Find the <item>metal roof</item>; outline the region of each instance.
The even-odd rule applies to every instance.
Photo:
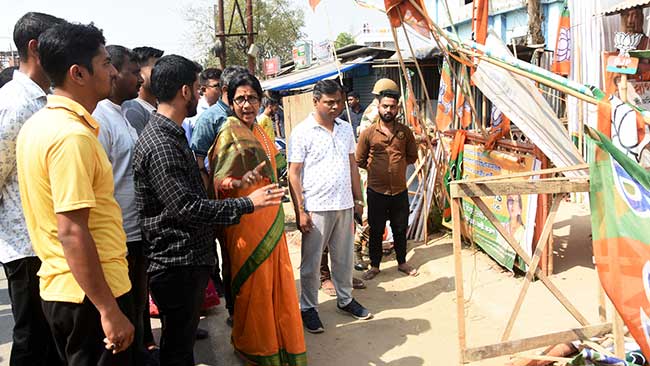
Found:
[[[372,55],[364,57],[360,57],[356,59],[337,65],[338,61],[335,61],[324,64],[313,66],[307,69],[295,72],[279,77],[263,81],[261,85],[264,90],[284,90],[297,88],[307,86],[315,83],[320,80],[329,78],[337,75],[339,71],[342,72],[348,71],[363,64],[367,63],[373,59]]]
[[[637,7],[645,7],[650,5],[650,0],[625,0],[603,12],[604,15],[611,15],[619,13],[625,10]]]

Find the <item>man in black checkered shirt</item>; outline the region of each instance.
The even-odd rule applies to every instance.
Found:
[[[195,159],[189,147],[181,125],[184,119],[195,115],[199,96],[198,74],[199,70],[193,62],[179,56],[172,55],[161,58],[156,64],[151,75],[151,88],[159,102],[158,111],[154,112],[137,143],[134,155],[134,170],[136,201],[149,263],[148,271],[151,294],[158,307],[163,325],[161,337],[161,365],[194,365],[193,348],[199,317],[199,312],[210,272],[215,263],[215,226],[237,224],[242,215],[253,212],[257,208],[280,204],[284,191],[275,185],[270,185],[256,191],[247,197],[221,200],[209,200],[205,191]],[[247,172],[242,178],[242,184],[254,184],[262,180],[260,164],[255,170]]]

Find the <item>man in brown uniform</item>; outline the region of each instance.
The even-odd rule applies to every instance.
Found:
[[[407,126],[396,122],[398,110],[399,94],[393,90],[384,90],[379,93],[378,100],[379,120],[361,132],[356,150],[356,158],[358,166],[368,171],[368,186],[367,193],[368,215],[368,222],[370,226],[370,239],[369,244],[370,250],[371,268],[364,274],[363,279],[368,280],[373,278],[380,272],[379,267],[382,256],[382,237],[387,219],[389,219],[394,239],[394,246],[398,263],[398,270],[408,275],[414,276],[418,274],[417,270],[406,263],[406,232],[408,224],[409,206],[406,182],[406,166],[417,161],[417,145],[413,134]]]

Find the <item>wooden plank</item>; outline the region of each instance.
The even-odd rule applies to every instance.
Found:
[[[523,250],[515,239],[505,229],[480,197],[472,197],[472,199],[477,206],[482,211],[484,215],[493,225],[506,241],[528,266],[532,268],[532,261],[528,254]],[[547,288],[577,321],[583,326],[589,324],[586,319],[578,310],[550,280],[539,268],[534,268],[535,274],[544,284]]]
[[[553,178],[530,181],[522,181],[518,180],[512,181],[502,181],[483,183],[467,183],[451,182],[451,196],[455,198],[460,197],[476,197],[505,195],[522,194],[539,194],[554,193],[577,192],[589,192],[589,181],[585,179]]]
[[[555,199],[545,223],[539,239],[537,243],[537,247],[534,254],[532,263],[528,270],[517,300],[501,339],[502,342],[507,341],[510,336],[513,327],[530,285],[534,276],[534,269],[538,268],[538,265],[542,256],[545,247],[548,242],[548,237],[551,233],[556,214],[560,204],[564,196],[559,194]]]
[[[585,163],[586,164],[580,164],[567,167],[553,168],[538,170],[527,172],[522,172],[503,175],[499,175],[487,177],[480,177],[459,181],[459,183],[465,183],[484,182],[502,180],[514,178],[518,178],[527,177],[538,175],[559,173],[569,171],[582,170],[589,169],[589,164]]]
[[[573,360],[572,358],[557,357],[551,356],[542,355],[530,354],[518,354],[513,356],[513,358],[518,359],[538,360],[543,361],[548,361],[559,362],[565,364],[567,364]]]
[[[591,325],[572,329],[538,336],[504,342],[466,349],[463,354],[463,358],[465,362],[472,362],[526,351],[547,346],[553,344],[557,344],[570,342],[578,340],[584,340],[606,334],[612,330],[612,323],[601,323],[603,324]]]
[[[420,170],[423,166],[425,164],[426,158],[419,158],[418,160],[414,171],[410,178],[407,181],[406,186],[409,187],[413,181],[417,176]],[[428,153],[426,156],[428,157]]]
[[[607,320],[606,301],[605,292],[599,280],[598,283],[598,310],[599,318],[601,322],[605,322]]]
[[[313,93],[311,92],[288,96],[283,98],[284,113],[285,117],[284,128],[285,138],[287,142],[293,128],[307,117],[313,110]]]
[[[460,352],[459,357],[459,361],[461,365],[464,363],[464,354],[466,347],[465,308],[462,261],[461,244],[461,221],[460,212],[462,203],[460,199],[451,199],[451,210],[453,229],[452,233],[453,241],[453,247],[455,274],[456,307],[457,313],[458,339]]]
[[[624,324],[622,318],[618,312],[612,304],[613,326],[614,348],[615,349],[614,353],[617,358],[621,359],[625,359],[625,352],[624,329]]]

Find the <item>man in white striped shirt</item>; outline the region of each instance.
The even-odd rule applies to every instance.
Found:
[[[41,66],[37,49],[39,35],[55,25],[66,21],[47,14],[30,12],[21,17],[16,23],[13,36],[21,60],[19,69],[14,71],[13,79],[0,89],[0,259],[3,265],[8,283],[8,289],[11,300],[14,320],[13,339],[10,360],[12,366],[30,365],[35,366],[61,364],[48,326],[41,307],[38,272],[42,263],[33,251],[25,221],[19,191],[16,164],[16,138],[23,124],[36,112],[44,107],[47,101],[46,96],[50,86],[50,81]]]

